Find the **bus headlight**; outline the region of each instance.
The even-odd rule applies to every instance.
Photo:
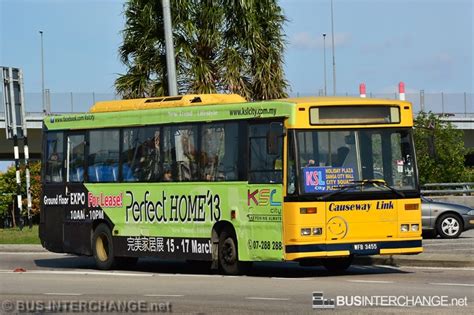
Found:
[[[400,227],[401,232],[408,232],[409,230],[409,224],[401,224],[401,229]]]
[[[419,231],[419,224],[412,224],[411,226],[411,230],[412,232],[416,232]]]
[[[320,227],[317,227],[313,228],[313,235],[322,235],[322,228]]]
[[[301,236],[310,236],[311,234],[311,228],[302,228],[301,231]]]

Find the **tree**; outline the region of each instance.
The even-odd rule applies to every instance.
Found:
[[[16,170],[15,166],[10,166],[5,173],[0,174],[0,218],[11,217],[13,216],[14,206],[13,200],[16,200],[17,189],[16,178]],[[40,212],[41,184],[41,162],[35,162],[30,164],[30,189],[32,197],[32,211],[31,213],[33,217],[37,217]],[[21,193],[23,198],[22,203],[22,207],[23,211],[22,216],[26,218],[27,212],[26,184],[25,173],[25,166],[20,166],[20,173],[22,184],[22,189]]]
[[[415,131],[414,136],[420,180],[421,184],[438,182],[460,182],[465,180],[465,173],[464,160],[466,152],[463,141],[463,131],[454,128],[450,122],[442,121],[439,117],[432,113],[420,112],[415,120]]]
[[[285,19],[281,9],[274,0],[171,0],[173,32],[177,72],[178,89],[180,94],[191,93],[204,93],[227,92],[239,94],[249,99],[268,99],[286,97],[287,82],[284,78],[283,65],[284,36],[282,30]],[[119,76],[115,83],[116,91],[125,98],[159,96],[168,95],[163,19],[161,1],[147,0],[131,0],[125,4],[125,16],[126,24],[123,33],[123,43],[119,49],[121,60],[128,68],[127,73]]]

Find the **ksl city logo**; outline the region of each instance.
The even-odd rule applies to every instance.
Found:
[[[269,189],[257,189],[252,192],[248,189],[248,206],[251,206],[251,202],[252,203],[257,206],[281,206],[281,202],[274,200],[276,199],[275,195],[277,192],[276,188],[271,190]]]

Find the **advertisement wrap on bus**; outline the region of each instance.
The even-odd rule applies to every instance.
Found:
[[[413,117],[411,103],[395,100],[320,97],[287,99],[261,102],[249,102],[237,95],[202,94],[171,97],[99,102],[86,114],[45,117],[43,189],[40,236],[44,247],[52,251],[94,256],[98,269],[109,269],[124,264],[130,265],[142,257],[209,261],[211,266],[227,274],[241,274],[255,261],[297,261],[304,265],[322,264],[330,271],[346,270],[356,255],[416,254],[422,252],[421,235],[421,212],[418,179],[412,133]]]

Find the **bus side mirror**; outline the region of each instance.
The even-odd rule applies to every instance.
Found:
[[[284,136],[284,133],[283,124],[279,122],[271,122],[270,125],[269,131],[267,133],[267,154],[272,155],[277,155],[281,152],[281,148],[278,147],[278,141],[280,137]]]

